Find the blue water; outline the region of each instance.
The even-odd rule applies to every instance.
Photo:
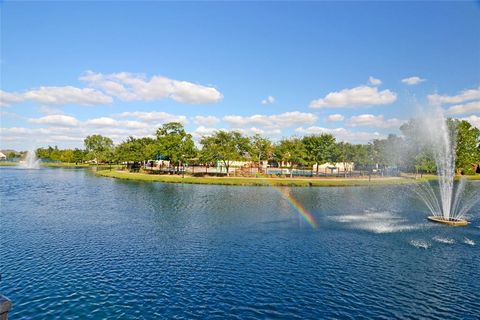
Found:
[[[480,218],[479,204],[472,209],[472,222],[468,227],[452,228],[425,222],[427,211],[412,195],[407,187],[291,188],[290,192],[316,219],[319,227],[314,230],[276,189],[268,187],[233,187],[130,182],[97,177],[87,170],[57,169],[25,170],[2,168],[0,190],[1,207],[0,218],[0,292],[12,299],[14,306],[9,319],[143,319],[166,318],[293,318],[382,319],[402,318],[477,319],[480,312]]]

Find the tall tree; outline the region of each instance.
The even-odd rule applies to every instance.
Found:
[[[250,149],[250,140],[239,132],[235,131],[231,131],[229,132],[220,130],[216,132],[211,136],[203,137],[200,142],[202,146],[201,154],[202,160],[211,162],[220,161],[226,169],[227,173],[229,177],[229,170],[232,161],[238,161],[246,158]]]
[[[474,174],[477,167],[480,163],[480,129],[474,127],[468,122],[464,120],[449,120],[453,123],[456,139],[456,168],[458,173],[465,174]]]
[[[157,130],[156,135],[160,153],[168,159],[175,167],[185,163],[187,159],[194,158],[196,155],[197,151],[191,135],[186,132],[182,124],[178,122],[171,122],[165,124]]]
[[[90,156],[90,158],[96,159],[97,163],[102,162],[108,160],[110,161],[111,154],[113,149],[113,142],[110,138],[97,134],[88,136],[84,139],[84,143],[86,150]]]
[[[320,135],[315,135],[305,136],[302,140],[305,150],[306,160],[317,165],[316,175],[318,175],[319,165],[328,162],[335,162],[337,155],[337,149],[336,140],[334,136],[330,134],[322,134]]]
[[[251,148],[250,155],[253,161],[258,162],[259,162],[263,160],[268,160],[271,158],[273,151],[273,146],[270,140],[261,136],[258,133],[251,138]]]
[[[274,153],[274,158],[276,161],[290,163],[290,177],[293,177],[293,169],[295,165],[303,164],[306,163],[306,155],[305,146],[301,139],[293,137],[294,138],[283,139],[275,146]]]

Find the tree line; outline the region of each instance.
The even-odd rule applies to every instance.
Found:
[[[84,140],[84,149],[67,149],[61,150],[56,147],[40,148],[36,150],[39,158],[57,161],[79,163],[94,159],[99,163],[137,162],[156,159],[169,160],[172,167],[187,164],[216,165],[219,161],[228,171],[231,161],[250,161],[254,163],[266,160],[290,165],[290,169],[296,167],[310,167],[328,162],[354,163],[357,169],[365,170],[390,167],[405,172],[418,172],[433,173],[437,171],[433,155],[434,149],[420,140],[421,123],[414,118],[400,127],[401,136],[391,134],[385,139],[375,139],[366,144],[354,144],[346,142],[340,142],[331,134],[308,135],[303,137],[288,137],[275,142],[261,135],[247,136],[237,131],[217,131],[211,135],[200,138],[200,149],[195,145],[192,135],[186,132],[182,124],[175,122],[167,123],[158,128],[154,138],[148,137],[138,138],[130,137],[115,146],[111,139],[97,134],[88,136]],[[451,135],[454,139],[457,174],[472,174],[479,170],[480,160],[480,130],[466,121],[449,119],[448,124]]]

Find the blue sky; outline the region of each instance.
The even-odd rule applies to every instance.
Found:
[[[118,143],[129,135],[142,136],[153,134],[158,126],[167,121],[181,121],[196,139],[219,129],[237,129],[249,134],[260,133],[276,140],[286,136],[330,132],[340,140],[363,143],[397,131],[402,122],[414,115],[419,106],[440,105],[449,116],[465,119],[480,127],[480,7],[479,2],[340,2],[232,2],[179,3],[173,2],[23,2],[3,1],[1,5],[1,115],[0,148],[26,149],[40,146],[81,147],[85,135],[96,133],[108,135]]]

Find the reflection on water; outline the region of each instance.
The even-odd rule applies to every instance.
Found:
[[[473,208],[474,219],[468,227],[453,228],[427,223],[425,209],[409,192],[407,187],[296,188],[285,190],[315,218],[319,228],[313,228],[282,193],[267,187],[240,187],[136,183],[96,177],[84,170],[48,169],[30,171],[1,168],[0,271],[3,277],[0,291],[14,300],[12,319],[83,318],[199,318],[212,317],[263,318],[409,318],[474,318],[480,311],[478,274],[480,270],[480,251],[476,245],[480,239],[479,205]]]

